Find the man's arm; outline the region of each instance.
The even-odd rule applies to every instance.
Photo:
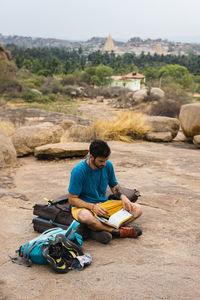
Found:
[[[120,188],[119,184],[118,184],[110,189],[112,190],[112,191],[114,195],[117,199],[122,200],[123,209],[125,209],[130,212],[133,212],[134,208],[133,202],[132,204],[131,202],[126,196],[122,194]]]
[[[69,193],[69,200],[68,200],[71,205],[81,208],[85,208],[90,210],[94,210],[93,209],[94,204],[92,203],[87,202],[81,199],[80,199],[78,195],[76,195]]]
[[[76,195],[69,193],[69,200],[68,200],[70,204],[76,207],[88,209],[92,211],[99,216],[103,216],[109,213],[108,212],[105,208],[104,208],[98,205],[99,204],[91,203],[87,202],[81,199],[80,199],[78,195]]]

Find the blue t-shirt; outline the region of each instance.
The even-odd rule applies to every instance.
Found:
[[[113,187],[117,185],[118,183],[116,179],[112,162],[108,160],[105,166],[101,169],[93,170],[87,163],[88,158],[76,165],[73,169],[71,173],[70,183],[68,189],[69,193],[80,196],[78,197],[86,202],[95,203],[104,202],[108,200],[106,196],[106,192],[107,186]]]

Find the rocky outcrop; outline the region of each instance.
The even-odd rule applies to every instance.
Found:
[[[60,143],[50,144],[38,147],[35,148],[35,150],[34,155],[38,158],[47,158],[45,159],[52,158],[59,158],[78,157],[82,157],[88,154],[89,148],[89,144],[85,143],[72,142],[68,143]]]
[[[60,125],[63,121],[68,120],[73,121],[78,124],[85,125],[89,125],[90,123],[88,119],[85,119],[79,116],[69,115],[63,114],[65,113],[60,113],[44,110],[33,108],[6,108],[8,109],[0,110],[0,119],[3,120],[7,120],[11,121],[18,126],[36,125],[40,123],[50,122],[56,125]]]
[[[12,59],[11,52],[6,50],[2,44],[0,44],[0,60],[11,60]]]
[[[186,137],[192,139],[196,135],[200,135],[200,104],[194,103],[195,104],[190,104],[182,105],[180,112],[179,118],[182,130]]]
[[[15,165],[17,160],[17,156],[16,151],[10,139],[7,135],[0,131],[0,168],[4,168],[3,167]]]
[[[160,116],[148,116],[146,119],[145,124],[150,128],[149,131],[146,136],[146,139],[150,141],[163,142],[169,142],[173,140],[176,136],[177,135],[179,130],[180,124],[179,120],[175,118],[164,117]]]
[[[46,123],[41,124],[33,126],[27,126],[18,128],[12,138],[12,141],[17,152],[18,157],[19,156],[23,156],[34,152],[34,150],[36,147],[51,143],[55,143],[60,142],[60,139],[63,133],[63,129],[60,126],[54,125],[51,123],[46,122]]]
[[[193,137],[193,142],[199,149],[200,147],[200,135],[197,135]]]

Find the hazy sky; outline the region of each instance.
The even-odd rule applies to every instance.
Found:
[[[0,32],[4,35],[19,35],[37,37],[50,37],[63,39],[80,40],[85,40],[95,36],[105,37],[110,33],[114,39],[127,40],[133,37],[138,36],[142,38],[162,38],[173,39],[179,41],[195,41],[200,43],[200,0],[8,0],[0,0]]]

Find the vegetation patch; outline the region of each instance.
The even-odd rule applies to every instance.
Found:
[[[88,127],[80,126],[75,126],[71,127],[69,131],[63,136],[62,141],[72,141],[89,142],[96,138],[107,140],[113,140],[127,142],[131,142],[137,139],[143,139],[146,135],[150,128],[145,124],[146,115],[141,113],[125,112],[118,115],[116,119],[112,120],[98,120],[93,123]]]

